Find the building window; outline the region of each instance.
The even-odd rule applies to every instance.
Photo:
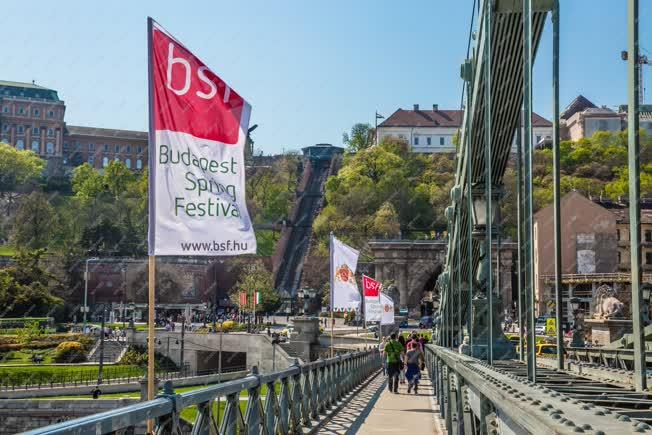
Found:
[[[620,241],[621,239],[621,234],[620,229],[617,229],[616,236],[617,234],[617,240]]]
[[[49,119],[50,118],[53,118],[54,116],[54,111],[52,110],[50,110],[47,115]]]
[[[89,156],[88,157],[88,163],[92,166],[94,166],[94,157],[95,156],[91,155]]]
[[[131,169],[131,160],[130,158],[126,158],[125,160],[125,164],[128,169]]]
[[[652,264],[652,252],[646,252],[645,255],[646,260],[646,264]]]
[[[414,138],[414,145],[419,145],[419,138],[420,137],[416,136]]]
[[[18,139],[16,142],[16,149],[20,150],[24,150],[24,143],[23,139]]]
[[[40,144],[38,140],[33,140],[31,144],[31,148],[33,152],[38,153],[40,152]]]
[[[8,113],[10,112],[9,107],[10,106],[3,106],[3,113]]]
[[[120,147],[119,145],[115,145],[114,147],[115,153],[119,153],[120,151]]]
[[[115,156],[114,159],[115,162],[120,162],[120,158],[119,156]]]
[[[79,141],[75,141],[75,150],[77,151],[81,150],[81,143]]]
[[[427,145],[431,145],[431,137],[428,136],[426,139],[426,141]]]
[[[142,169],[142,161],[141,159],[137,159],[136,162],[136,169]]]
[[[139,146],[137,148],[137,153],[141,154],[140,153],[142,152],[142,148],[143,147]]]
[[[607,131],[608,127],[608,123],[607,120],[599,120],[598,123],[598,130],[603,131]]]
[[[49,154],[54,154],[54,144],[51,142],[47,142],[46,145],[46,153]]]
[[[51,137],[54,136],[54,129],[50,128],[48,128],[47,131],[47,136]]]
[[[652,231],[648,230],[646,230],[645,233],[645,241],[647,242],[651,242],[652,240]]]
[[[445,139],[444,137],[440,137],[440,146],[444,146],[445,144]]]
[[[38,127],[33,127],[32,130],[32,134],[37,135],[41,134],[40,133],[40,128]]]
[[[109,163],[109,158],[106,156],[104,156],[102,162],[102,167],[107,167]]]
[[[539,135],[538,134],[535,138],[535,144],[538,144],[541,140],[541,136]]]
[[[10,126],[8,124],[4,124],[2,129],[4,133],[5,132],[9,132]]]
[[[68,142],[63,142],[63,151],[68,152],[69,150],[69,146]]]
[[[18,126],[17,127],[17,134],[24,134],[24,126],[20,125]]]
[[[23,107],[19,107],[18,112],[18,114],[22,115],[26,112],[25,111]]]
[[[622,263],[621,253],[619,250],[617,253],[617,260],[619,264]]]
[[[130,145],[126,145],[126,153],[131,153],[131,147]]]
[[[89,152],[93,152],[95,149],[94,145],[93,143],[89,143],[88,146],[88,150]]]
[[[104,144],[104,152],[109,152],[109,146],[108,144]]]
[[[38,109],[33,109],[32,111],[33,117],[39,117],[40,115],[40,110]]]

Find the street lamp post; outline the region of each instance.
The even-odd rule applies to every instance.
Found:
[[[123,278],[122,286],[123,288],[123,299],[121,305],[122,311],[121,309],[122,321],[123,325],[122,326],[123,330],[125,330],[125,326],[126,320],[125,320],[126,298],[126,290],[127,292],[126,275],[127,269],[126,264],[123,263],[121,270],[122,270]]]
[[[85,284],[84,299],[84,303],[82,308],[83,312],[83,326],[82,331],[85,332],[87,323],[87,313],[89,310],[87,302],[88,291],[89,271],[89,262],[97,260],[96,256],[91,258],[86,259],[85,264],[85,271],[84,278]]]
[[[584,338],[584,321],[583,310],[580,309],[580,299],[575,297],[570,300],[573,311],[573,330],[571,346],[574,347],[585,347]]]
[[[98,372],[98,380],[97,384],[99,385],[102,383],[103,377],[104,353],[105,324],[106,305],[103,304],[101,312],[101,319],[100,342],[100,358]]]

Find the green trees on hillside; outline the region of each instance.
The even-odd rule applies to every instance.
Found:
[[[330,230],[360,247],[370,238],[396,237],[403,231],[428,231],[433,228],[444,228],[445,223],[442,211],[450,199],[449,193],[454,181],[454,163],[453,156],[442,154],[425,155],[408,152],[407,143],[386,137],[378,146],[359,150],[354,154],[347,155],[342,168],[336,176],[329,178],[325,188],[326,205],[314,223],[314,232],[324,245]]]

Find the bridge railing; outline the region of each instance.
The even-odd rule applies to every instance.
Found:
[[[255,366],[250,376],[236,380],[181,394],[175,394],[170,383],[166,383],[163,393],[155,399],[114,410],[68,421],[28,432],[32,435],[71,434],[86,434],[133,433],[137,426],[143,426],[148,419],[155,420],[155,434],[183,433],[181,429],[193,425],[193,433],[229,433],[301,433],[304,426],[308,428],[348,393],[380,368],[381,359],[377,350],[369,350],[339,356],[302,365],[296,364],[282,371],[261,375]],[[247,399],[241,402],[241,395],[246,391]]]
[[[426,363],[440,408],[441,415],[445,420],[448,433],[462,434],[493,433],[541,433],[574,434],[579,432],[602,433],[628,433],[645,431],[637,422],[606,409],[587,403],[582,403],[565,395],[496,368],[488,366],[485,362],[440,346],[426,345]]]

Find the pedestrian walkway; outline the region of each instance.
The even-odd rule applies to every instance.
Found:
[[[362,389],[317,432],[321,434],[351,434],[406,433],[417,435],[446,435],[444,419],[440,419],[439,409],[434,400],[432,385],[424,372],[418,395],[407,394],[407,385],[400,385],[399,394],[390,393],[387,388],[386,377],[380,374],[370,381],[368,385]]]

